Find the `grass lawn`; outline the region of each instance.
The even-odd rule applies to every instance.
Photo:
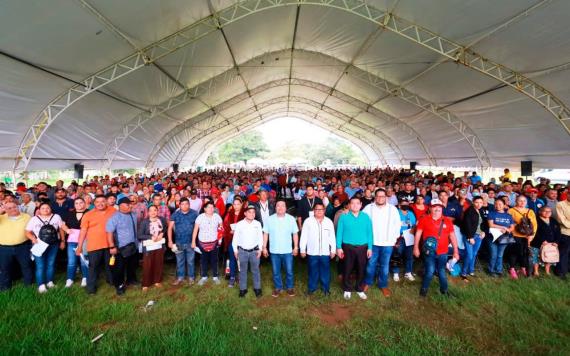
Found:
[[[77,285],[64,290],[64,275],[58,275],[57,288],[39,296],[35,288],[25,288],[19,284],[9,292],[0,293],[0,329],[2,354],[163,354],[347,354],[549,354],[569,355],[570,351],[570,284],[553,277],[512,281],[507,279],[495,280],[482,275],[467,285],[451,278],[450,290],[458,297],[450,300],[439,295],[435,278],[427,300],[418,298],[419,281],[391,283],[393,296],[385,299],[376,287],[369,292],[367,301],[360,301],[355,294],[349,302],[343,300],[340,286],[334,282],[331,297],[302,295],[306,288],[306,269],[304,264],[296,261],[296,294],[293,298],[283,295],[276,299],[271,297],[271,271],[268,262],[262,266],[263,297],[256,300],[251,289],[245,299],[239,299],[237,288],[229,289],[224,281],[221,286],[170,287],[174,266],[167,264],[164,288],[143,294],[140,290],[131,289],[122,297],[115,296],[113,288],[101,286],[96,296],[89,296]],[[144,305],[154,299],[155,305],[145,312]],[[101,333],[105,335],[93,344],[90,340]]]

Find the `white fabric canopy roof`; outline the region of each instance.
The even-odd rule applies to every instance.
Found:
[[[326,128],[358,145],[371,165],[417,163],[434,166],[515,167],[522,160],[532,160],[536,168],[570,168],[570,55],[569,0],[490,0],[468,1],[438,0],[396,0],[374,1],[342,0],[301,1],[291,0],[219,1],[155,0],[67,0],[33,1],[5,0],[0,5],[0,170],[65,169],[82,162],[88,168],[165,167],[178,162],[182,167],[200,165],[218,144],[266,121],[281,117],[296,117]]]

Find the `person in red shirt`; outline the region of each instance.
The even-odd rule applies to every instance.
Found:
[[[229,274],[230,279],[229,282],[228,287],[232,288],[235,284],[238,271],[238,267],[232,244],[235,224],[244,219],[245,217],[245,210],[243,207],[243,198],[240,196],[235,196],[232,206],[229,209],[223,221],[223,245],[224,251],[228,253],[230,271]]]
[[[453,223],[449,218],[443,216],[443,203],[438,199],[432,199],[430,206],[430,214],[420,219],[416,229],[414,248],[413,253],[415,257],[420,258],[420,240],[424,241],[431,237],[437,238],[437,245],[435,254],[424,255],[424,261],[425,271],[420,292],[420,296],[425,297],[434,274],[437,267],[440,286],[440,290],[442,294],[449,296],[447,278],[446,266],[449,244],[451,243],[453,250],[453,258],[459,261],[459,255],[456,236],[454,232]]]
[[[425,203],[425,197],[422,195],[417,195],[414,203],[410,205],[417,220],[418,221],[424,216],[426,215],[428,211],[428,207]]]
[[[217,209],[220,216],[223,217],[225,213],[225,209],[226,209],[224,200],[221,196],[219,188],[213,187],[210,192],[215,206]]]

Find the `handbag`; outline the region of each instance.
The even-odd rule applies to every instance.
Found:
[[[444,222],[442,216],[442,221],[441,221],[439,229],[437,238],[432,236],[427,237],[424,242],[422,249],[424,256],[429,256],[436,255],[437,248],[438,244],[438,241],[441,236],[442,231]]]
[[[540,250],[540,256],[541,260],[545,263],[553,264],[554,263],[558,263],[560,259],[560,256],[558,248],[552,243],[547,243],[542,246]]]
[[[122,257],[127,258],[137,253],[138,251],[136,244],[133,242],[119,248],[119,251],[122,256]]]
[[[200,246],[202,250],[206,252],[210,252],[214,250],[216,247],[219,241],[215,240],[211,242],[207,242],[199,241]]]
[[[515,238],[513,237],[511,233],[505,232],[507,233],[504,233],[497,238],[497,243],[500,245],[505,245],[512,244],[516,242]]]

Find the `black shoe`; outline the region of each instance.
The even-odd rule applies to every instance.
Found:
[[[426,289],[420,289],[419,295],[422,297],[426,297],[428,292],[428,290]]]
[[[323,291],[323,295],[326,297],[329,297],[330,295],[330,291]]]
[[[254,289],[255,296],[258,298],[262,296],[262,290],[260,289]]]
[[[245,297],[245,296],[247,293],[247,289],[245,290],[240,290],[239,293],[239,297],[241,298]]]
[[[122,286],[116,288],[116,294],[120,296],[125,294],[125,289],[124,285],[120,285]]]

